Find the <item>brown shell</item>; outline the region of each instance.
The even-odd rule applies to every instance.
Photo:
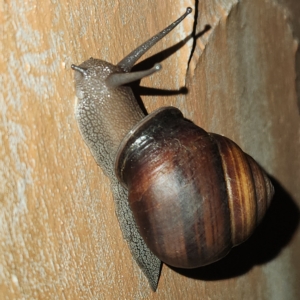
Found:
[[[129,189],[129,203],[132,210],[140,232],[147,245],[159,259],[172,266],[184,268],[193,268],[205,265],[220,259],[228,253],[232,247],[246,240],[252,233],[263,217],[273,195],[273,188],[267,176],[254,160],[246,154],[232,141],[220,135],[208,133],[191,122],[185,120],[179,110],[171,107],[167,107],[158,110],[148,116],[134,128],[129,133],[120,146],[116,162],[116,174],[120,181]]]

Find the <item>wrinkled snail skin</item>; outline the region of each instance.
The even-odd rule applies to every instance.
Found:
[[[94,158],[105,174],[110,178],[116,213],[124,239],[127,241],[133,257],[144,273],[148,280],[152,289],[156,291],[161,267],[161,261],[149,250],[140,234],[138,229],[128,202],[128,193],[127,189],[123,187],[117,179],[114,172],[114,162],[117,150],[120,144],[122,139],[136,123],[140,121],[144,116],[133,95],[132,91],[129,87],[123,86],[111,89],[107,87],[105,82],[107,75],[117,71],[122,72],[120,68],[100,60],[91,58],[78,66],[86,71],[84,75],[79,71],[75,72],[75,82],[77,98],[75,113],[76,118],[80,132],[85,142],[88,146]]]
[[[114,66],[106,62],[96,59],[91,58],[78,66],[86,70],[86,75],[75,71],[75,78],[76,94],[78,98],[75,113],[79,128],[84,140],[89,147],[96,160],[107,176],[114,177],[113,168],[116,153],[121,141],[134,125],[145,117],[133,95],[131,88],[126,86],[122,86],[115,88],[109,88],[106,83],[106,78],[111,74],[118,72],[123,72],[120,67]],[[114,99],[123,99],[117,101]]]
[[[156,290],[160,273],[161,261],[173,266],[183,268],[194,268],[214,262],[225,256],[233,246],[240,244],[250,236],[263,217],[270,203],[274,191],[268,177],[255,161],[241,150],[234,142],[222,136],[207,132],[184,118],[181,112],[173,107],[163,107],[145,116],[133,95],[132,90],[126,84],[157,72],[161,67],[158,63],[150,70],[138,72],[129,72],[134,64],[142,55],[176,26],[192,11],[189,7],[185,14],[165,29],[144,43],[119,62],[116,66],[101,60],[91,58],[78,66],[72,65],[75,72],[75,83],[77,99],[75,113],[81,135],[98,164],[110,179],[117,215],[123,235],[128,244],[134,258],[147,278],[152,289]]]

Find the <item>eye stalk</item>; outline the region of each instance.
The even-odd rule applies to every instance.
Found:
[[[192,12],[192,8],[188,7],[183,15],[163,30],[142,44],[130,53],[117,64],[119,66],[126,72],[129,72],[133,66],[141,56],[145,53],[154,45],[171,31],[188,15]]]
[[[116,87],[129,83],[139,80],[143,78],[151,75],[161,70],[162,68],[161,64],[158,63],[153,66],[153,68],[146,70],[137,72],[121,73],[114,73],[108,76],[107,81],[106,79],[107,86],[112,87]]]
[[[81,67],[77,66],[73,64],[71,66],[72,69],[81,73],[82,75],[87,76],[87,71],[86,73],[87,70]]]

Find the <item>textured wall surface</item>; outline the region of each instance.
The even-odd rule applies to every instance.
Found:
[[[283,1],[275,0],[131,1],[75,1],[12,1],[2,1],[0,8],[1,39],[0,66],[0,140],[0,299],[251,299],[299,299],[300,265],[299,256],[300,246],[299,215],[300,195],[300,124],[296,75],[300,73],[298,47],[300,24],[295,12],[299,6],[296,0]],[[177,18],[189,5],[195,10],[181,25],[144,56],[148,59],[138,66],[145,69],[160,61],[164,69],[153,77],[142,80],[141,85],[155,90],[138,89],[148,113],[163,105],[172,105],[181,109],[186,117],[207,130],[228,136],[255,158],[270,175],[275,186],[276,194],[267,215],[253,236],[244,244],[236,248],[224,259],[210,266],[193,270],[175,270],[164,265],[157,293],[151,291],[145,278],[133,260],[119,230],[108,180],[97,166],[80,136],[74,116],[75,90],[71,63],[79,64],[92,56],[115,63],[137,46]]]

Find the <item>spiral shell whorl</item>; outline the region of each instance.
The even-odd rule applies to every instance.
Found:
[[[264,215],[270,203],[274,192],[273,187],[269,179],[265,173],[253,159],[253,158],[245,153],[231,140],[223,136],[210,133],[210,134],[217,143],[222,160],[222,164],[225,178],[228,195],[228,201],[230,212],[232,241],[233,245],[237,245],[243,242],[250,237],[256,227],[260,222]]]
[[[164,107],[149,115],[133,128],[121,143],[116,160],[115,171],[118,178],[129,190],[129,203],[132,210],[141,235],[152,252],[162,261],[172,266],[186,268],[193,268],[209,264],[222,258],[229,252],[231,248],[247,239],[251,234],[263,216],[272,196],[272,186],[267,177],[262,170],[251,157],[246,154],[232,141],[219,135],[208,133],[194,124],[184,119],[180,111],[170,107]]]

